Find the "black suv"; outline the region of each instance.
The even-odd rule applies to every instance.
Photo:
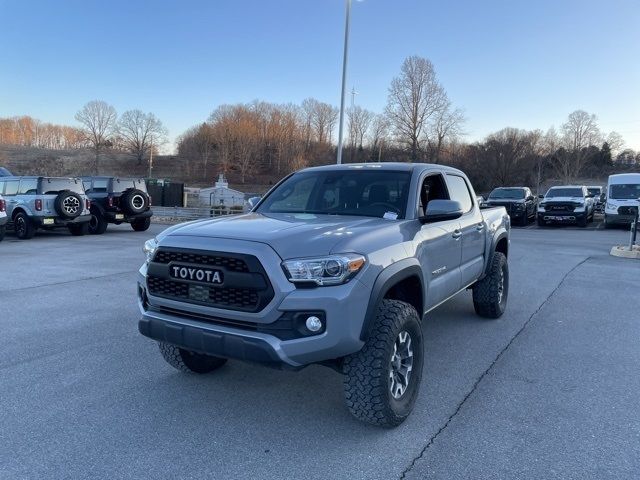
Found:
[[[537,199],[528,187],[500,187],[494,189],[490,194],[484,205],[491,207],[501,206],[505,207],[513,223],[518,223],[523,226],[527,225],[530,220],[535,220],[537,209]]]
[[[91,201],[91,220],[89,226],[89,232],[93,234],[101,234],[105,232],[109,223],[114,223],[118,225],[125,222],[130,223],[134,231],[145,231],[149,228],[152,215],[151,206],[151,199],[147,191],[146,182],[142,179],[111,177],[81,177],[86,192]]]

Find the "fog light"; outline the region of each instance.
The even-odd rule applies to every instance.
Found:
[[[322,322],[318,317],[314,316],[311,316],[306,319],[306,323],[305,324],[307,329],[312,332],[316,332],[322,329]]]

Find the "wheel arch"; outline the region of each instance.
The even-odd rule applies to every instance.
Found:
[[[498,234],[494,236],[489,250],[487,253],[487,259],[483,273],[482,278],[484,278],[488,274],[491,267],[493,256],[497,252],[503,253],[508,259],[509,247],[509,236],[508,231],[504,230]]]
[[[423,271],[417,259],[409,258],[391,265],[381,272],[374,283],[371,293],[360,335],[362,342],[367,340],[378,309],[384,299],[388,298],[405,301],[415,307],[421,320],[424,312],[424,299],[425,291],[424,286]]]

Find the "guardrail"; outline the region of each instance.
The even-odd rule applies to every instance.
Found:
[[[233,209],[221,207],[202,207],[198,208],[184,207],[152,207],[154,217],[173,218],[184,221],[206,218],[211,218],[219,216],[240,214],[244,211],[240,209]]]

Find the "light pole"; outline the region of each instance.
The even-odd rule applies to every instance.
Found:
[[[346,75],[348,52],[348,45],[350,25],[350,16],[352,0],[346,0],[346,10],[345,33],[343,59],[342,79],[341,96],[341,102],[339,120],[339,132],[338,139],[337,160],[337,164],[342,164],[343,135],[344,117],[344,111],[346,91]]]

